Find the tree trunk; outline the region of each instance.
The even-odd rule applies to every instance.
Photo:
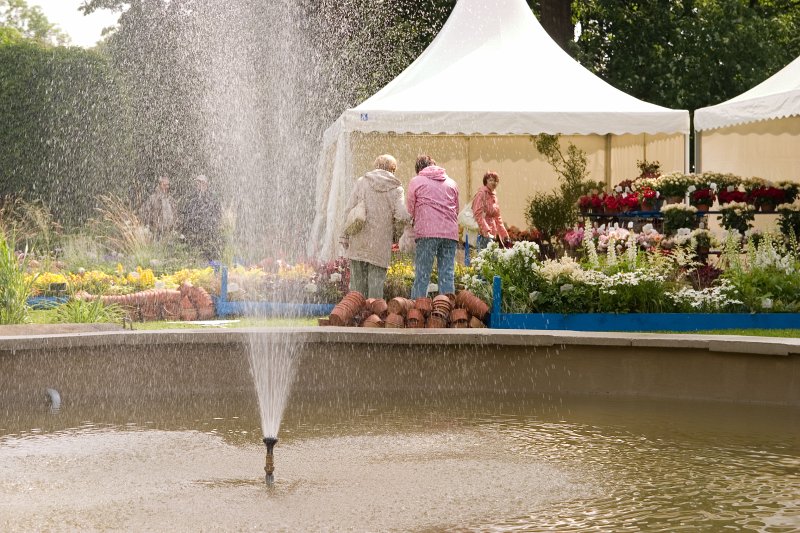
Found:
[[[540,0],[541,18],[540,22],[551,38],[563,49],[571,54],[572,52],[568,44],[574,40],[574,27],[572,21],[572,10],[571,8],[572,0]]]

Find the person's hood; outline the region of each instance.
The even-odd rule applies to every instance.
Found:
[[[401,182],[391,173],[385,170],[380,169],[376,169],[366,173],[364,176],[372,189],[381,192],[386,192],[401,186]]]
[[[429,179],[440,181],[444,181],[447,177],[446,173],[444,168],[433,165],[425,168],[420,171],[419,175]]]

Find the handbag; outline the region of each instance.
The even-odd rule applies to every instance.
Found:
[[[479,226],[474,217],[472,206],[472,200],[467,203],[458,215],[458,221],[459,225],[466,229],[470,231],[475,232],[479,230]]]
[[[356,235],[358,233],[363,229],[366,221],[366,209],[364,200],[360,199],[356,204],[348,213],[345,221],[344,230],[345,235],[350,236]]]
[[[405,228],[398,242],[398,245],[400,252],[407,253],[414,253],[416,247],[415,234],[414,230],[413,225],[409,224]]]

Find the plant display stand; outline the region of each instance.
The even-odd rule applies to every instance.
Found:
[[[228,272],[227,267],[221,267],[221,273],[220,295],[216,297],[212,296],[217,316],[221,318],[233,315],[285,317],[316,317],[329,315],[334,308],[333,304],[286,303],[280,302],[250,301],[231,301],[227,300],[228,286]]]
[[[500,276],[495,276],[493,282],[493,302],[488,327],[496,329],[563,330],[586,331],[615,331],[619,332],[656,331],[688,332],[705,330],[734,329],[800,329],[800,313],[577,313],[573,314],[543,313],[517,314],[501,313],[502,303],[502,282]]]

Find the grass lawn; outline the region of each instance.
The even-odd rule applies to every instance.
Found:
[[[134,324],[134,329],[143,330],[182,329],[196,329],[213,327],[232,328],[255,327],[296,327],[317,326],[317,317],[299,318],[262,318],[240,317],[232,319],[238,321],[214,326],[202,325],[190,322],[171,322],[159,321]],[[731,330],[710,330],[691,332],[698,334],[731,335],[756,336],[787,338],[800,338],[800,329],[733,329]],[[35,310],[31,312],[32,323],[45,324],[53,323],[56,314],[50,310]],[[654,331],[654,333],[688,333],[686,332]]]

